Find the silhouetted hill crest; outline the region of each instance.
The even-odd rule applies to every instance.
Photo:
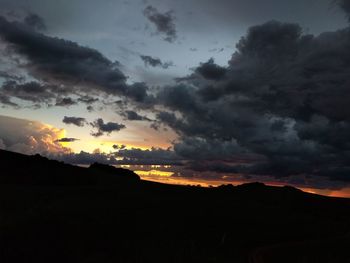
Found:
[[[99,173],[100,174],[102,173],[108,175],[112,175],[116,176],[121,177],[124,179],[139,181],[141,179],[140,178],[137,174],[130,170],[122,168],[117,168],[113,166],[99,163],[95,162],[96,163],[91,164],[88,169],[93,172]]]
[[[32,156],[1,150],[0,151],[0,169],[1,167],[0,180],[0,184],[18,184],[41,185],[111,185],[126,182],[137,182],[140,178],[133,172],[127,169],[117,168],[101,164],[94,164],[87,168],[80,167],[49,159],[38,154]]]

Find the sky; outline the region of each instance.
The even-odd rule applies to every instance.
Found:
[[[212,185],[258,181],[275,185],[292,185],[311,192],[334,196],[350,196],[350,146],[348,138],[350,131],[350,55],[349,0],[216,0],[137,0],[133,1],[121,0],[0,0],[0,148],[27,154],[40,154],[73,164],[88,165],[96,161],[132,169],[146,179],[172,183]]]

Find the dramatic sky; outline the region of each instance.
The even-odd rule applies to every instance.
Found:
[[[350,29],[350,0],[179,0],[175,1],[167,0],[0,0],[0,148],[28,154],[37,153],[73,164],[86,165],[96,161],[130,168],[138,172],[143,178],[165,182],[208,185],[257,181],[278,185],[288,184],[313,192],[336,196],[350,196]]]

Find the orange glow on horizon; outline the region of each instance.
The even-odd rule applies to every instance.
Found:
[[[173,176],[174,173],[157,170],[146,171],[138,170],[133,171],[138,174],[142,178],[140,179],[156,182],[168,184],[179,185],[198,185],[202,187],[216,187],[225,184],[232,184],[236,186],[241,184],[250,183],[249,181],[244,181],[240,180],[234,181],[214,180],[210,180],[197,178],[190,178]],[[346,188],[339,190],[315,189],[317,188],[304,187],[292,186],[294,187],[308,193],[326,196],[333,197],[350,198],[350,188]],[[282,187],[287,185],[280,182],[263,182],[267,185],[271,186]]]
[[[141,178],[146,176],[148,177],[152,176],[163,177],[170,177],[175,173],[173,172],[172,172],[156,170],[145,171],[141,170],[135,170],[134,172],[140,176]]]

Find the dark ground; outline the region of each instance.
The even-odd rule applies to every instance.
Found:
[[[117,262],[212,262],[287,263],[310,262],[345,263],[350,262],[350,199],[324,197],[305,193],[291,187],[272,187],[257,183],[234,187],[204,188],[166,185],[143,181],[130,171],[95,165],[88,169],[67,165],[37,156],[26,156],[0,150],[0,262],[94,262],[98,263]]]

